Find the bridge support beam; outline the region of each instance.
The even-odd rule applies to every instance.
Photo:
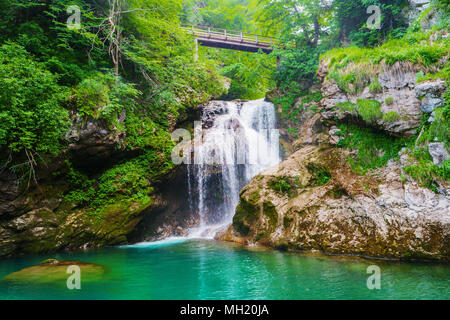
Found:
[[[196,62],[197,62],[199,57],[198,52],[198,40],[196,37],[194,40],[195,45],[194,60]]]

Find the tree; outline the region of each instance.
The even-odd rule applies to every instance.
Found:
[[[57,154],[61,147],[61,138],[68,126],[68,115],[66,110],[61,106],[60,102],[63,98],[63,88],[57,84],[57,77],[48,71],[43,64],[38,62],[22,47],[13,43],[8,43],[0,46],[0,148],[9,150],[7,158],[1,159],[4,163],[0,166],[4,167],[14,160],[14,156],[25,157],[26,162],[13,166],[17,169],[25,169],[29,175],[28,184],[31,177],[35,175],[34,169],[42,154]]]

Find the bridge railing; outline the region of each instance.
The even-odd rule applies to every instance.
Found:
[[[263,46],[272,47],[278,44],[279,40],[275,38],[271,37],[263,36],[255,34],[246,33],[238,31],[216,28],[200,26],[182,26],[182,29],[186,32],[200,38],[204,38],[211,39],[228,41],[232,42],[241,43],[251,44]]]

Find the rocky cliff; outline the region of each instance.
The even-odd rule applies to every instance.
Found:
[[[254,178],[240,193],[240,201],[231,227],[217,238],[224,240],[291,250],[320,251],[331,254],[359,255],[381,258],[450,260],[450,205],[448,171],[448,153],[445,143],[432,136],[428,143],[421,138],[425,129],[434,118],[436,112],[440,114],[446,102],[444,96],[448,87],[443,79],[438,78],[417,83],[417,73],[424,69],[409,62],[397,62],[390,65],[382,63],[367,71],[367,81],[343,83],[330,67],[333,62],[326,55],[321,61],[318,72],[323,98],[319,103],[314,103],[314,109],[304,107],[296,129],[298,133],[289,157],[279,165],[266,170]],[[426,167],[432,169],[431,157],[442,176],[430,176],[428,187],[409,169],[412,163],[427,162]],[[448,128],[448,118],[444,118],[444,128]],[[346,71],[356,68],[349,63]],[[423,152],[427,158],[416,155]]]
[[[157,159],[145,157],[142,150],[126,147],[126,134],[101,120],[83,119],[74,114],[72,125],[66,137],[67,147],[64,152],[56,157],[37,162],[34,172],[35,177],[23,177],[12,169],[0,168],[0,257],[22,254],[45,253],[61,250],[73,250],[123,244],[141,240],[149,233],[156,233],[161,225],[173,230],[183,228],[191,222],[192,218],[180,214],[179,208],[185,205],[184,190],[180,191],[171,196],[165,185],[180,176],[179,168],[172,166],[159,166]],[[179,117],[179,121],[187,120],[189,116],[196,117],[196,109],[187,114]],[[172,192],[184,184],[169,183]],[[168,213],[162,216],[162,212]]]

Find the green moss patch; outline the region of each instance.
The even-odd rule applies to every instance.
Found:
[[[354,150],[357,150],[357,154],[353,156],[348,156],[348,161],[353,172],[363,175],[370,170],[385,166],[390,159],[398,159],[398,154],[402,147],[405,147],[409,141],[408,139],[392,137],[384,133],[371,128],[360,128],[359,126],[342,124],[337,127],[339,127],[342,138],[337,145],[342,148]]]
[[[324,166],[320,164],[314,163],[307,163],[306,167],[308,171],[312,176],[311,183],[312,186],[320,186],[324,185],[330,181],[331,179],[331,175],[328,169]]]
[[[394,122],[398,121],[400,118],[399,114],[398,113],[394,111],[391,111],[384,114],[383,115],[382,120],[383,118],[383,121],[391,123]]]
[[[233,229],[243,236],[247,236],[249,234],[251,225],[253,225],[256,221],[258,219],[259,213],[258,207],[248,202],[243,198],[241,198],[239,203],[236,209],[236,213],[233,219]]]
[[[292,188],[292,186],[289,181],[289,179],[281,177],[277,177],[269,182],[268,185],[271,189],[280,194],[289,194]]]
[[[374,100],[358,99],[357,102],[358,108],[358,112],[359,114],[365,122],[370,123],[375,123],[375,122],[383,117],[383,114],[381,110],[381,103],[378,101]]]

